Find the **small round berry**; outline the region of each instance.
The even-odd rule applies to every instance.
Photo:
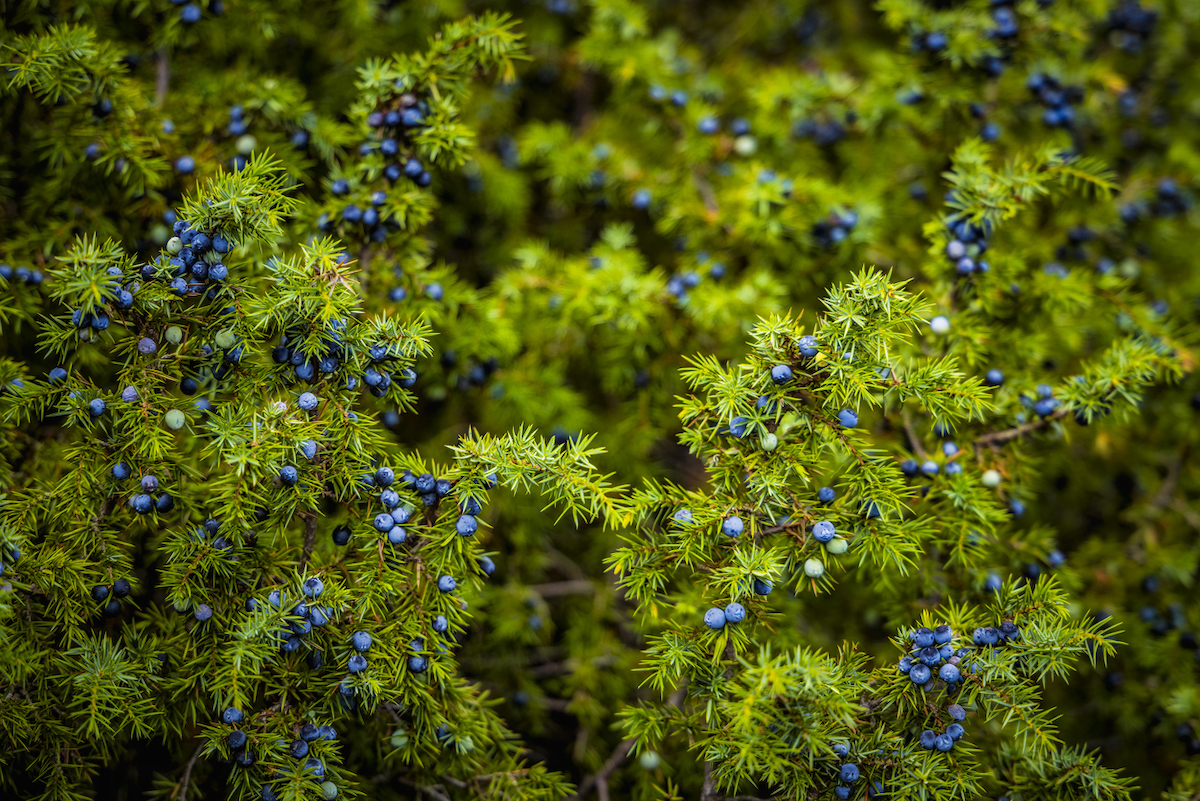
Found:
[[[360,630],[353,633],[351,639],[351,643],[355,650],[361,652],[365,652],[371,647],[372,639],[369,633],[365,631]]]
[[[913,664],[909,673],[909,678],[914,684],[923,685],[927,683],[932,677],[932,673],[929,667],[923,664]]]
[[[952,740],[957,741],[963,737],[965,733],[964,727],[958,723],[952,723],[947,727],[946,734],[950,736]]]
[[[939,669],[939,677],[949,684],[957,683],[961,678],[961,674],[959,668],[952,664],[943,664]]]
[[[836,498],[836,492],[830,487],[820,487],[817,494],[819,503],[828,504],[833,502]]]
[[[844,539],[835,539],[825,545],[826,552],[835,555],[840,555],[846,552],[849,547],[849,543]]]
[[[797,340],[796,346],[801,356],[805,358],[812,358],[818,354],[818,344],[815,338],[810,335],[806,335]]]
[[[953,747],[953,738],[948,734],[942,734],[937,736],[935,743],[935,748],[941,752],[949,752]]]
[[[186,418],[183,412],[177,409],[172,409],[165,414],[164,421],[168,427],[174,430],[179,430],[186,424]]]
[[[771,593],[773,589],[773,585],[769,582],[758,578],[753,579],[753,592],[758,595],[767,595]]]
[[[836,531],[833,523],[826,520],[817,522],[812,529],[814,539],[821,543],[827,543],[834,539]]]
[[[990,488],[995,488],[999,486],[1002,480],[1001,474],[996,469],[988,469],[981,476],[981,481],[984,486]]]
[[[435,616],[432,626],[433,630],[437,633],[445,633],[448,629],[448,622],[445,616],[440,614]]]
[[[307,412],[313,411],[317,408],[319,401],[316,395],[311,392],[304,392],[299,397],[298,402],[299,408]]]
[[[819,578],[824,574],[825,570],[823,563],[819,560],[814,558],[809,558],[804,565],[804,571],[807,576],[811,578]]]
[[[95,398],[89,402],[88,407],[89,414],[94,418],[100,417],[104,412],[107,406],[102,398]]]
[[[772,367],[770,371],[770,375],[773,382],[777,385],[781,385],[789,383],[793,378],[793,372],[790,366],[785,364],[780,364]]]
[[[928,750],[932,750],[934,749],[937,737],[936,733],[931,730],[924,730],[921,734],[919,740],[922,747]]]
[[[125,480],[129,478],[131,474],[131,470],[127,464],[123,462],[117,462],[111,469],[112,477],[118,480]]]
[[[739,602],[731,602],[724,610],[724,615],[726,623],[734,624],[742,622],[745,618],[746,614],[745,608]]]
[[[389,513],[381,513],[375,516],[373,523],[374,528],[381,533],[389,531],[396,525],[394,519]]]
[[[858,415],[853,411],[848,409],[844,409],[838,412],[837,418],[840,425],[847,428],[855,428],[858,424]]]
[[[707,627],[714,630],[719,630],[725,625],[726,621],[725,613],[721,608],[713,607],[705,612],[704,617],[704,622]]]
[[[841,767],[840,774],[840,778],[842,782],[849,783],[857,782],[860,776],[859,768],[854,763],[846,763]]]
[[[949,319],[942,315],[938,315],[930,320],[930,330],[935,334],[943,335],[949,332],[951,327]]]
[[[459,517],[456,523],[456,530],[458,534],[464,537],[470,536],[476,533],[478,527],[477,520],[474,516],[465,514]]]
[[[335,545],[344,546],[349,543],[351,536],[351,531],[348,527],[340,526],[333,531],[332,536]]]
[[[988,370],[985,376],[985,383],[992,386],[999,386],[1003,384],[1004,380],[1004,374],[1001,370],[994,368]]]
[[[348,671],[353,674],[364,671],[368,667],[368,662],[366,657],[359,653],[354,653],[349,659],[347,665]]]
[[[722,533],[729,537],[734,538],[740,535],[744,529],[744,524],[740,517],[735,515],[727,518],[722,522]]]
[[[298,472],[294,466],[285,466],[279,470],[279,478],[282,484],[290,487],[296,485],[299,479]]]
[[[104,585],[97,585],[92,588],[91,595],[94,601],[99,602],[105,601],[108,597],[110,591],[108,587]]]
[[[310,577],[303,583],[303,591],[305,596],[311,599],[317,598],[323,593],[324,587],[323,581],[317,577]]]
[[[440,592],[446,593],[453,592],[457,587],[457,581],[451,576],[447,575],[443,575],[438,578],[437,585]]]
[[[194,611],[194,616],[197,621],[204,622],[210,619],[213,615],[213,611],[210,606],[204,603],[197,605]]]
[[[235,725],[241,723],[244,718],[244,713],[239,709],[235,707],[229,707],[222,712],[221,719],[224,724]]]

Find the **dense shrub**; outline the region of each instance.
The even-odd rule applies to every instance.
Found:
[[[1025,0],[488,3],[35,2],[0,3],[0,758],[0,797],[27,799],[586,798],[1193,799],[1200,790],[1197,495],[1195,355],[1200,274],[1192,267],[1200,94],[1196,4]]]

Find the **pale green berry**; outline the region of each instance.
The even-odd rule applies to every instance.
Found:
[[[166,248],[171,255],[178,255],[183,247],[182,240],[178,237],[172,237],[167,241]]]
[[[236,344],[236,338],[232,331],[226,329],[217,333],[214,339],[216,346],[224,350],[228,350]]]
[[[155,225],[151,228],[150,235],[151,241],[161,246],[168,241],[172,234],[170,228],[160,223]]]
[[[192,607],[192,601],[185,599],[174,601],[173,606],[176,612],[185,613],[189,611]]]
[[[165,338],[170,344],[177,345],[182,341],[183,336],[183,332],[180,327],[172,325],[167,328],[164,333]]]
[[[338,795],[338,788],[332,781],[326,781],[321,784],[319,788],[323,798],[327,801],[333,801]]]
[[[244,156],[248,156],[257,147],[257,142],[254,136],[246,133],[237,139],[236,146],[238,153]]]
[[[466,736],[456,740],[455,744],[460,753],[464,753],[472,751],[474,747],[472,737]]]
[[[743,135],[736,138],[734,144],[734,149],[737,154],[741,156],[746,157],[753,155],[757,150],[758,144],[757,139],[751,135]]]
[[[763,450],[772,451],[778,447],[778,437],[773,433],[767,433],[761,437],[760,444]]]
[[[989,469],[982,474],[981,479],[984,486],[990,488],[994,488],[1000,485],[1002,478],[1001,474],[997,470]]]
[[[658,753],[652,750],[648,750],[641,753],[639,757],[639,763],[644,770],[654,770],[659,766],[661,761]]]
[[[804,573],[811,578],[819,578],[825,572],[825,568],[822,562],[814,558],[807,560],[804,565]]]
[[[177,409],[174,409],[167,412],[165,416],[165,422],[168,427],[174,430],[179,430],[186,424],[186,418],[183,412]]]
[[[848,549],[849,545],[847,540],[839,538],[836,538],[825,544],[826,551],[831,554],[838,555],[845,553]]]
[[[409,738],[406,730],[401,728],[394,731],[391,736],[390,741],[393,748],[403,748],[408,742]]]

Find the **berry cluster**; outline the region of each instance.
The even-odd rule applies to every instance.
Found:
[[[1147,40],[1153,32],[1157,21],[1158,12],[1143,8],[1138,0],[1124,0],[1109,12],[1108,23],[1114,43],[1125,52],[1132,54],[1141,53]]]
[[[1046,126],[1068,128],[1072,127],[1075,121],[1075,111],[1074,106],[1083,100],[1083,89],[1078,86],[1063,87],[1058,80],[1051,76],[1041,73],[1034,73],[1028,78],[1027,87],[1044,107],[1042,118]]]
[[[930,729],[923,730],[919,737],[920,746],[928,750],[936,750],[942,752],[948,752],[952,750],[955,743],[963,737],[965,730],[961,724],[965,719],[966,714],[964,708],[958,704],[950,704],[946,709],[953,722],[946,727],[945,731],[940,734]]]
[[[163,513],[167,512],[174,508],[174,499],[169,493],[163,492],[155,496],[159,489],[159,480],[152,474],[147,474],[140,479],[140,491],[130,496],[128,502],[131,509],[138,515],[148,514],[152,511]],[[129,466],[123,462],[115,463],[110,471],[113,478],[119,481],[127,480],[131,474]]]
[[[959,275],[967,276],[977,272],[986,273],[990,268],[988,262],[980,259],[981,255],[989,248],[988,238],[991,232],[991,225],[985,221],[979,225],[952,215],[947,219],[946,226],[950,238],[944,249],[945,255]]]
[[[732,602],[723,609],[714,606],[704,613],[704,622],[707,627],[714,630],[719,630],[727,624],[736,624],[741,622],[745,619],[746,611],[743,605],[737,602]]]
[[[962,675],[959,664],[969,653],[965,648],[956,649],[952,644],[954,634],[950,626],[942,624],[933,629],[922,627],[911,634],[913,645],[910,656],[902,657],[898,666],[900,672],[906,674],[913,683],[928,691],[934,688],[934,669],[938,670],[936,676],[946,683],[949,692],[956,692]]]
[[[854,762],[844,762],[838,770],[838,783],[834,789],[834,796],[841,801],[851,798],[853,790],[852,786],[860,780],[860,770]],[[849,752],[848,746],[837,742],[832,747],[840,759],[848,758]]]
[[[203,287],[208,286],[206,299],[212,300],[229,273],[220,258],[230,250],[231,244],[225,237],[215,233],[193,230],[186,221],[176,219],[172,228],[174,236],[169,239],[165,246],[168,256],[166,264],[171,278],[170,287],[179,296],[203,292]],[[155,276],[155,265],[147,264],[142,270],[143,279],[152,280]]]
[[[799,139],[811,138],[820,147],[830,147],[840,142],[846,138],[847,134],[846,124],[851,124],[857,120],[857,114],[852,110],[845,113],[845,124],[833,118],[829,118],[819,121],[806,118],[798,121],[792,128],[792,135]]]
[[[43,280],[43,275],[40,270],[27,268],[22,266],[14,268],[7,264],[0,264],[0,278],[7,282],[19,281],[27,286],[33,286],[40,285]]]
[[[845,240],[858,222],[858,214],[852,210],[840,211],[835,210],[829,213],[826,219],[819,221],[812,226],[811,233],[816,243],[821,247],[827,249],[833,248]]]
[[[0,546],[0,576],[4,575],[9,565],[19,560],[21,556],[21,551],[17,546],[13,545]],[[8,559],[8,564],[5,563],[4,559]]]
[[[120,614],[121,608],[120,599],[129,596],[132,588],[130,582],[123,578],[115,580],[111,586],[105,585],[95,585],[91,591],[91,597],[97,603],[106,603],[103,612],[106,617],[114,617]]]
[[[320,783],[317,789],[323,799],[331,801],[338,796],[338,788],[332,781],[320,781],[325,778],[325,763],[313,753],[321,747],[317,743],[338,741],[338,734],[332,726],[304,723],[292,732],[296,739],[290,741],[279,738],[264,731],[251,737],[247,732],[245,714],[237,707],[229,707],[222,711],[220,720],[224,727],[225,741],[236,765],[241,768],[248,768],[256,763],[255,748],[284,752],[297,761],[295,767],[286,765],[278,770],[279,775],[286,778],[297,772],[307,773]],[[278,801],[278,795],[271,784],[263,784],[261,791],[262,801]]]

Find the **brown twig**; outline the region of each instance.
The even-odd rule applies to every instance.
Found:
[[[161,107],[165,101],[169,88],[170,72],[167,51],[164,49],[158,51],[156,55],[156,75],[155,94],[156,98],[155,105]]]
[[[1064,418],[1069,412],[1065,409],[1060,409],[1045,417],[1010,429],[990,433],[975,440],[976,448],[1003,443],[1046,426],[1052,422]]]
[[[923,462],[927,460],[928,456],[920,440],[916,434],[909,413],[905,410],[902,414],[902,421],[904,430],[907,436],[913,451],[920,459]]]
[[[317,516],[315,512],[309,512],[301,514],[305,521],[305,537],[302,555],[300,562],[300,570],[303,572],[315,546],[315,539],[317,524]]]
[[[704,779],[701,790],[700,801],[715,801],[717,797],[716,791],[715,780],[713,773],[713,764],[711,760],[706,760],[704,766]]]
[[[597,773],[587,777],[581,782],[575,795],[568,799],[581,799],[588,794],[598,781],[607,781],[607,777],[613,773],[627,757],[635,742],[635,738],[627,738],[619,744]]]
[[[198,759],[203,749],[203,745],[197,747],[194,753],[186,765],[177,792],[179,801],[187,801],[188,788],[190,783],[190,776],[194,766]]]
[[[551,582],[538,585],[533,585],[529,588],[544,598],[556,597],[567,595],[589,594],[594,592],[596,588],[596,582],[589,580],[567,580],[565,581]]]

